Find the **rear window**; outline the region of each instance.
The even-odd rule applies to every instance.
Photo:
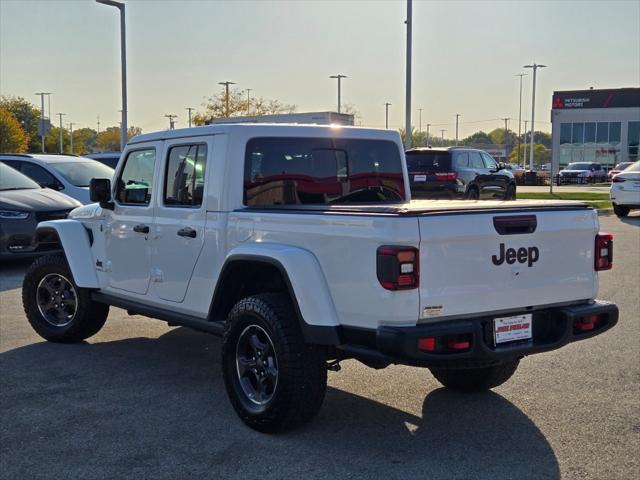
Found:
[[[245,159],[244,192],[244,204],[248,206],[263,206],[309,204],[345,204],[391,202],[401,201],[405,198],[402,162],[398,147],[394,142],[377,140],[313,138],[265,137],[251,139],[247,144]]]
[[[449,152],[435,151],[416,151],[412,152],[407,152],[406,157],[408,171],[411,173],[419,173],[442,172],[449,171],[451,168],[451,157]]]

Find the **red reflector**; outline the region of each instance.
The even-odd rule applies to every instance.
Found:
[[[593,315],[588,317],[579,319],[575,321],[574,325],[577,330],[584,331],[590,331],[595,329],[601,319],[600,315]]]
[[[456,172],[436,172],[435,175],[437,180],[444,181],[453,181],[457,179],[458,173]]]
[[[418,347],[420,350],[427,351],[431,351],[431,352],[435,350],[435,338],[433,337],[425,337],[427,338],[422,338],[418,340]]]
[[[447,348],[451,350],[464,350],[468,349],[470,345],[470,341],[448,341],[447,344]]]
[[[412,286],[415,282],[415,277],[412,275],[399,275],[397,280],[397,284],[404,287],[408,286]]]

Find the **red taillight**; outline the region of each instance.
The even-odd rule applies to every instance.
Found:
[[[592,316],[582,318],[578,318],[574,323],[574,333],[579,333],[592,331],[600,327],[605,320],[606,322],[606,318],[601,315],[590,315]]]
[[[613,261],[613,235],[606,233],[598,233],[595,239],[595,250],[594,254],[595,262],[595,271],[611,270]]]
[[[612,182],[615,183],[621,183],[625,181],[625,178],[623,177],[619,177],[617,174],[612,177]]]
[[[418,288],[419,284],[419,250],[413,247],[401,246],[383,246],[378,248],[377,253],[377,276],[380,283],[386,290],[398,290]]]
[[[427,337],[423,338],[418,339],[418,348],[423,351],[426,351],[431,352],[435,351],[435,338],[433,337]]]
[[[458,178],[458,173],[456,172],[436,172],[435,175],[437,180],[442,181],[454,181]]]

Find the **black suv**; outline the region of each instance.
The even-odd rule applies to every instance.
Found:
[[[411,188],[412,198],[417,199],[449,198],[484,199],[497,199],[514,200],[516,196],[516,183],[513,175],[504,165],[497,162],[487,153],[476,149],[461,147],[452,147],[448,148],[416,148],[406,151],[406,158]]]

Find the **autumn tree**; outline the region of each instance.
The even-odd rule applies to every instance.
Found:
[[[29,136],[22,127],[14,114],[4,108],[0,108],[0,152],[5,153],[22,153],[26,151],[29,143]]]
[[[540,143],[534,143],[534,165],[540,166],[551,161],[551,151],[542,144]],[[528,165],[529,159],[529,145],[520,144],[520,154],[519,158],[526,164]],[[512,163],[516,163],[518,158],[518,147],[515,145],[509,157],[509,161]],[[526,159],[525,156],[525,150],[526,152]]]
[[[38,129],[41,113],[37,107],[22,97],[10,96],[2,96],[0,99],[0,107],[12,113],[15,117],[29,138],[28,151],[33,153],[41,151],[41,141],[38,133]]]
[[[507,130],[506,139],[505,136],[505,128],[497,128],[488,133],[488,135],[491,139],[493,144],[517,145],[517,134],[510,130]]]
[[[486,145],[494,143],[492,139],[488,134],[483,131],[479,131],[461,140],[460,143],[462,145]]]
[[[109,127],[97,135],[96,144],[97,151],[120,151],[120,127],[114,127]],[[138,127],[132,126],[128,128],[127,136],[128,140],[135,136],[140,135],[143,131]]]
[[[80,155],[87,153],[93,152],[95,150],[97,143],[97,131],[91,128],[86,127],[73,131],[73,151],[72,153]]]
[[[297,105],[284,104],[277,100],[266,100],[262,97],[251,97],[249,103],[245,91],[238,89],[229,89],[228,114],[227,116],[227,108],[226,89],[222,88],[220,92],[206,99],[203,105],[204,111],[196,113],[193,119],[194,125],[203,125],[209,120],[221,118],[239,116],[252,116],[269,115],[295,112]]]

